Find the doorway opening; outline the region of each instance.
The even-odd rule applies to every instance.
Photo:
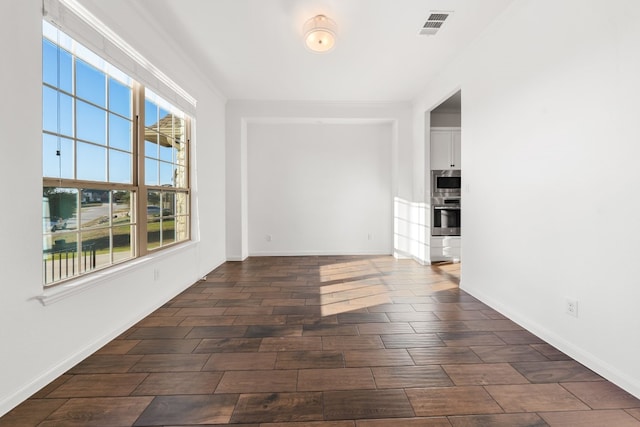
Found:
[[[450,262],[460,262],[461,256],[462,214],[462,199],[461,106],[461,90],[460,89],[429,112],[428,163],[426,167],[429,193],[429,212],[430,216],[429,249],[431,263]]]

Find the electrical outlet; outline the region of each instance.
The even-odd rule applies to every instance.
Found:
[[[155,268],[153,272],[153,275],[154,281],[158,281],[160,278],[160,270],[157,268]]]
[[[267,242],[271,242],[272,240],[272,236],[268,234],[266,236],[265,234],[265,239]]]
[[[578,317],[578,301],[574,299],[568,298],[566,298],[566,301],[565,310],[567,314],[576,317]]]

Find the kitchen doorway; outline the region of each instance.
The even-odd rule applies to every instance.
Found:
[[[429,125],[428,161],[426,178],[429,191],[429,212],[430,216],[429,249],[431,263],[450,262],[461,262],[462,210],[462,193],[461,183],[462,179],[461,126],[461,90],[460,89],[429,112],[430,116]]]

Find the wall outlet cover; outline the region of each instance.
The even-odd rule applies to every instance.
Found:
[[[576,299],[570,298],[566,298],[565,309],[566,314],[568,314],[575,317],[578,317],[578,302]]]

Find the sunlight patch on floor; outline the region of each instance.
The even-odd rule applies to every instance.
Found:
[[[323,317],[343,313],[350,312],[393,302],[393,297],[416,297],[452,289],[457,288],[459,280],[459,266],[439,265],[426,268],[417,275],[413,269],[409,269],[405,276],[402,272],[402,265],[400,261],[388,262],[378,262],[374,259],[350,261],[320,266],[320,282],[324,284],[320,286],[318,303]],[[385,277],[385,271],[393,272],[393,283],[386,283]]]
[[[379,277],[371,278],[372,274],[378,276],[382,273],[371,260],[359,260],[320,266],[320,279],[321,283],[338,282],[325,285],[320,287],[320,299],[321,313],[323,317],[357,310],[391,302],[391,298],[388,294],[392,288],[382,283]]]
[[[392,303],[391,297],[385,294],[380,294],[366,297],[356,298],[336,302],[322,301],[321,308],[321,314],[323,317],[354,311],[361,309],[385,304]]]

